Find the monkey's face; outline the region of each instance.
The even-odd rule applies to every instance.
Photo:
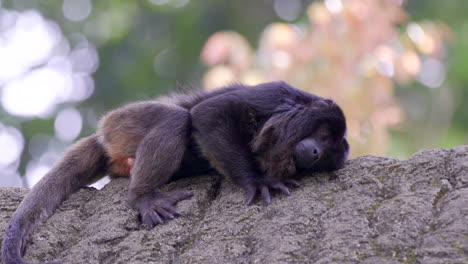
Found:
[[[294,156],[297,168],[302,170],[319,171],[330,171],[342,168],[348,157],[349,151],[349,145],[344,135],[334,133],[328,124],[322,124],[309,136],[300,141],[295,147],[294,152]]]

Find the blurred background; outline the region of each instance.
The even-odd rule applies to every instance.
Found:
[[[353,157],[369,154],[390,156],[403,159],[424,148],[447,148],[468,143],[468,86],[468,1],[340,0],[261,0],[257,1],[181,0],[143,0],[137,1],[111,0],[0,0],[0,186],[32,186],[43,176],[74,141],[93,132],[99,119],[106,111],[131,101],[148,99],[172,91],[182,91],[194,88],[212,89],[233,82],[251,84],[282,79],[301,89],[334,99],[343,107],[348,119],[348,137],[351,143]]]

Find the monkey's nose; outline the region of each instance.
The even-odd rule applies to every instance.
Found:
[[[313,148],[310,152],[310,154],[311,158],[315,161],[319,159],[320,158],[320,154],[321,154],[318,148]]]
[[[298,167],[306,169],[309,169],[313,167],[315,163],[319,160],[321,156],[321,152],[319,148],[314,146],[312,145],[314,144],[306,144],[309,142],[302,142],[304,143],[298,145],[296,148],[295,152],[295,156],[296,162]]]

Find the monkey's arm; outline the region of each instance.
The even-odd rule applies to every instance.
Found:
[[[276,189],[286,194],[290,194],[288,188],[280,181],[264,177],[259,169],[255,156],[252,152],[250,145],[252,137],[252,131],[257,129],[255,126],[255,110],[246,100],[244,91],[238,91],[227,93],[204,101],[192,109],[191,114],[195,137],[203,153],[209,160],[214,167],[221,173],[232,178],[235,183],[239,185],[246,191],[247,197],[247,203],[250,205],[259,191],[266,203],[271,203],[269,189]],[[259,96],[258,93],[253,96]]]
[[[175,215],[179,214],[176,208],[176,204],[180,201],[190,198],[192,194],[190,191],[178,190],[163,192],[157,189],[171,178],[180,165],[185,151],[189,142],[189,112],[181,107],[171,106],[167,106],[163,104],[154,104],[151,111],[152,119],[155,120],[151,128],[139,144],[136,153],[134,162],[131,169],[131,181],[129,191],[129,204],[139,211],[142,222],[150,228],[158,224],[162,224],[165,220],[173,219]]]

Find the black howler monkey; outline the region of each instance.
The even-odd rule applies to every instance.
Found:
[[[179,215],[175,204],[192,196],[192,192],[181,190],[162,192],[157,188],[174,178],[203,173],[213,169],[228,177],[245,190],[248,204],[252,203],[258,193],[268,205],[272,188],[289,195],[288,185],[293,186],[298,184],[292,178],[299,170],[330,171],[341,168],[348,157],[349,147],[345,137],[346,125],[342,110],[333,101],[301,91],[283,82],[273,82],[253,86],[233,85],[211,92],[200,91],[190,94],[178,94],[149,101],[133,103],[110,112],[101,120],[97,133],[80,140],[67,151],[64,156],[24,199],[10,221],[3,238],[2,257],[4,264],[25,264],[21,256],[24,251],[26,238],[38,224],[51,215],[57,206],[72,193],[105,175],[130,177],[129,204],[138,211],[144,224],[151,228]]]

